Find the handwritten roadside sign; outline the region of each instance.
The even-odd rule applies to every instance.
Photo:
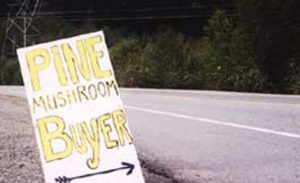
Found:
[[[116,82],[103,32],[98,32],[19,49],[17,50],[33,122],[46,182],[70,183],[145,183],[133,143],[132,136],[128,127],[127,119],[120,96],[120,92]]]

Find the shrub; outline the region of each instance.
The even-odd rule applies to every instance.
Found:
[[[188,38],[182,34],[170,29],[165,28],[161,28],[157,34],[153,35],[152,39],[147,43],[144,51],[143,58],[144,62],[149,70],[148,80],[149,87],[177,88],[201,88],[203,78],[201,74],[201,59],[195,54]]]
[[[245,30],[235,27],[233,20],[226,15],[225,11],[217,10],[209,21],[208,25],[205,29],[207,35],[205,39],[207,44],[206,54],[205,70],[207,78],[206,86],[210,89],[221,90],[248,91],[255,92],[265,90],[266,78],[261,68],[256,62],[256,58],[251,46],[251,36],[249,36]]]
[[[13,59],[14,60],[7,60],[5,64],[3,66],[1,72],[1,84],[6,85],[18,85],[23,84],[23,82],[22,78],[19,64],[17,60]]]

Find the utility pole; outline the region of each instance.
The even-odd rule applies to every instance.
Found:
[[[27,19],[26,15],[23,15],[23,31],[24,29],[23,36],[23,47],[26,47],[27,45]]]
[[[19,48],[34,44],[35,42],[35,38],[39,35],[39,31],[33,24],[33,20],[35,16],[38,9],[40,8],[42,0],[10,0],[8,3],[9,11],[7,17],[6,28],[3,39],[0,60],[0,82],[6,84],[7,84],[6,77],[5,75],[9,74],[13,74],[17,73],[20,74],[20,70],[5,71],[8,66],[9,68],[8,60],[16,60],[16,49]]]
[[[37,12],[41,5],[41,0],[11,0],[8,4],[9,10],[7,18],[6,27],[4,38],[2,45],[0,65],[4,65],[10,58],[16,58],[16,49],[19,48],[34,44],[36,36],[39,35],[39,31],[33,24],[33,20]]]

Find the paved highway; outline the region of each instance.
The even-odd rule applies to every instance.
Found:
[[[300,182],[300,96],[231,93],[227,92],[193,91],[165,90],[123,89],[122,95],[128,116],[131,129],[135,139],[136,147],[140,157],[155,173],[172,178],[174,182],[192,182],[249,183],[291,183]],[[13,95],[24,96],[24,89],[16,87],[8,90]],[[7,93],[7,88],[1,87],[0,93]]]

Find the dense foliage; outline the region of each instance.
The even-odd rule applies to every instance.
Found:
[[[253,92],[291,93],[296,94],[300,93],[300,16],[296,8],[298,2],[294,0],[285,1],[275,0],[268,1],[258,0],[238,0],[233,2],[236,14],[232,15],[223,10],[216,10],[207,23],[201,36],[190,36],[168,26],[161,26],[148,32],[132,32],[125,29],[104,27],[90,23],[78,25],[57,22],[50,20],[41,20],[40,24],[43,34],[42,41],[48,41],[59,38],[101,29],[105,30],[106,35],[116,76],[121,86],[132,87],[175,88],[222,90]],[[1,84],[12,84],[21,83],[18,65],[15,60],[1,65]]]

